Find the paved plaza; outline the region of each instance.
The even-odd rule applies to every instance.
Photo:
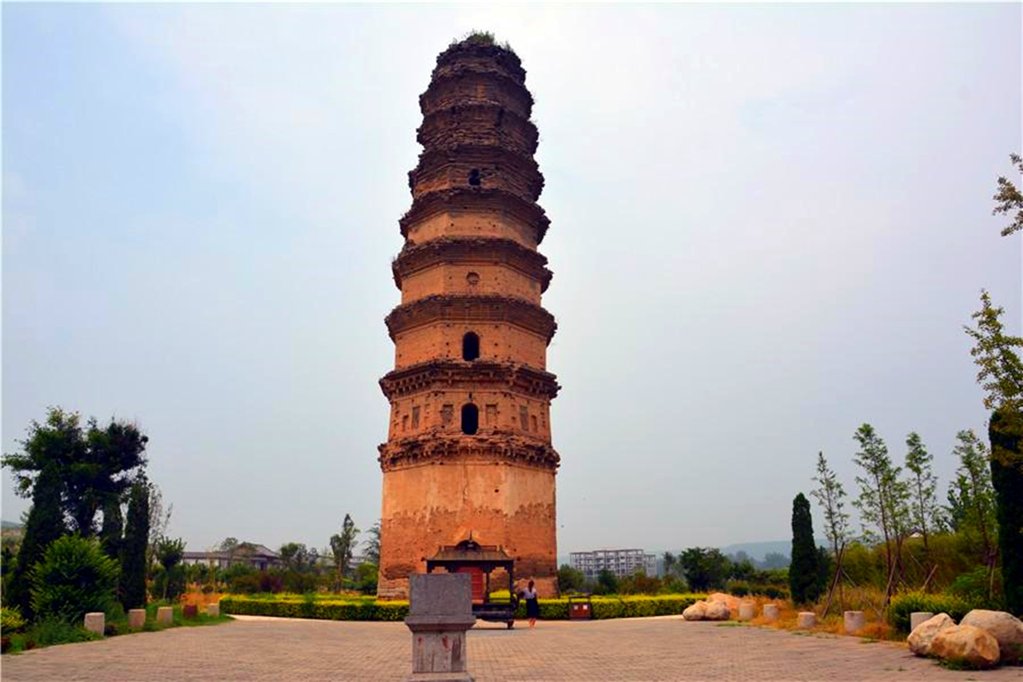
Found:
[[[512,631],[485,623],[469,632],[469,670],[479,682],[510,680],[968,680],[988,681],[1023,680],[1023,668],[1004,668],[992,671],[951,671],[912,656],[904,646],[849,637],[802,635],[780,630],[705,622],[683,622],[679,616],[585,622],[541,622],[532,632],[522,622]],[[162,632],[127,635],[101,641],[59,646],[2,657],[3,681],[34,680],[400,680],[410,672],[411,637],[402,623],[365,623],[241,617],[233,623],[208,627],[178,628]]]

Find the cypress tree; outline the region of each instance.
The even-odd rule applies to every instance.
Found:
[[[48,546],[67,532],[61,507],[62,482],[55,466],[51,465],[44,467],[34,484],[33,495],[33,503],[26,522],[25,531],[10,584],[6,601],[19,607],[25,619],[32,619],[30,574],[32,569],[43,557]]]
[[[100,535],[100,540],[103,551],[109,557],[115,560],[119,560],[123,529],[123,518],[121,510],[121,499],[117,496],[111,496],[103,508],[103,520]]]
[[[1020,415],[1007,415],[1004,410],[996,410],[989,423],[989,436],[992,448],[990,464],[993,484],[996,496],[996,515],[998,526],[998,541],[1002,564],[1002,576],[1006,610],[1018,616],[1023,616],[1023,459]]]
[[[120,549],[121,572],[118,592],[125,610],[144,607],[146,602],[146,561],[150,521],[149,508],[149,487],[147,482],[143,479],[134,483],[130,490],[126,524],[123,540]]]
[[[820,558],[814,540],[809,501],[800,493],[793,499],[792,524],[793,537],[789,577],[790,591],[793,602],[798,604],[816,600],[820,592]]]

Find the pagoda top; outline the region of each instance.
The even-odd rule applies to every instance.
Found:
[[[526,73],[519,58],[507,43],[497,44],[492,33],[475,31],[459,41],[452,42],[450,46],[437,56],[437,65],[432,74],[434,79],[455,66],[472,64],[480,67],[487,66],[497,66],[519,83],[524,83]]]

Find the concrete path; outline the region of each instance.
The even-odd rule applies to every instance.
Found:
[[[521,622],[512,631],[485,623],[469,632],[469,670],[479,682],[511,680],[807,680],[936,680],[1023,681],[1023,667],[981,672],[945,670],[931,661],[914,658],[904,646],[884,642],[864,643],[859,638],[801,635],[772,629],[701,622],[686,623],[677,616],[585,622],[540,622],[534,631]],[[150,680],[400,680],[410,672],[411,637],[402,623],[364,623],[240,617],[237,621],[219,626],[184,628],[114,637],[103,641],[59,646],[1,657],[0,675],[5,682],[24,680],[88,680],[117,681]]]

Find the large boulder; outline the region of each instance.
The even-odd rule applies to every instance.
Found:
[[[707,604],[704,617],[707,620],[722,621],[730,619],[730,611],[727,605],[722,602],[715,601]]]
[[[709,595],[706,601],[710,603],[716,602],[725,604],[729,610],[737,612],[741,601],[738,598],[728,594],[717,592]]]
[[[980,609],[970,611],[961,621],[961,625],[968,625],[981,628],[993,636],[998,642],[1001,655],[1001,662],[1013,664],[1023,662],[1023,621],[1006,612]]]
[[[963,664],[976,668],[989,668],[998,664],[1000,657],[998,641],[985,630],[971,625],[958,625],[943,629],[933,639],[931,645],[931,655],[958,664]]]
[[[703,601],[698,601],[685,609],[682,614],[684,620],[691,621],[701,620],[705,619],[707,603]]]
[[[913,629],[907,640],[911,652],[918,656],[930,656],[932,641],[939,632],[947,628],[955,626],[954,620],[947,613],[941,613],[926,620]]]

